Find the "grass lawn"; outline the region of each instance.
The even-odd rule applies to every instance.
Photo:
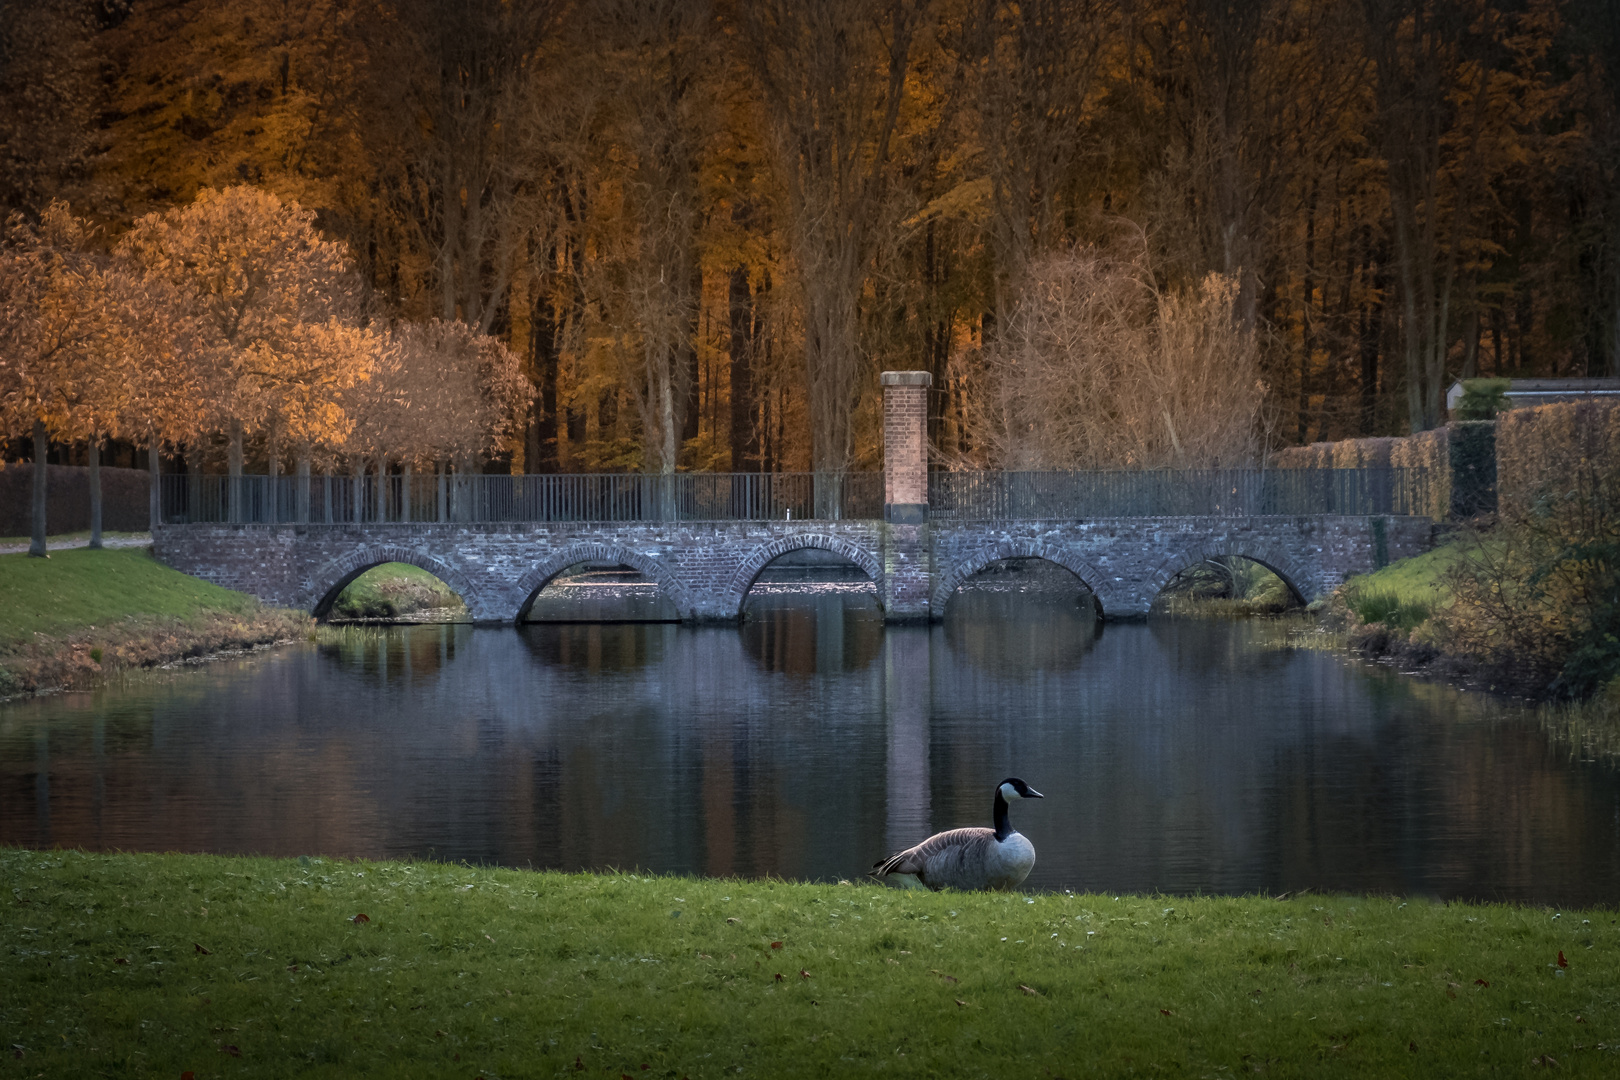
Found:
[[[1620,1076],[1620,931],[1615,914],[1363,897],[1219,898],[911,893],[864,886],[522,872],[449,865],[0,850],[6,905],[0,920],[0,1075],[536,1077],[935,1076],[1492,1076],[1556,1070],[1573,1076]]]
[[[366,571],[348,585],[335,602],[331,613],[334,618],[357,618],[388,619],[432,609],[462,607],[462,599],[445,584],[429,572],[408,563],[385,563]]]
[[[206,582],[163,566],[145,549],[106,549],[97,551],[81,548],[55,551],[48,559],[33,559],[24,554],[0,554],[0,647],[31,639],[36,632],[55,637],[80,628],[111,623],[132,615],[185,618],[212,612],[247,613],[259,606],[254,598]]]
[[[308,618],[301,613],[262,606],[256,598],[216,586],[161,565],[146,548],[93,550],[82,548],[54,551],[49,559],[31,559],[24,554],[0,554],[0,697],[55,687],[88,685],[112,669],[149,666],[226,649],[241,648],[308,634]]]

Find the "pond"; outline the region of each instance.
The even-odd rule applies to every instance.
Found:
[[[523,866],[820,879],[856,878],[884,855],[941,828],[988,823],[993,784],[1019,774],[1048,797],[1013,807],[1013,820],[1039,851],[1029,889],[1240,893],[1324,890],[1592,905],[1620,900],[1620,773],[1611,765],[1573,760],[1516,707],[1313,650],[1281,647],[1292,621],[1167,618],[1100,628],[1085,605],[988,576],[957,595],[942,626],[884,627],[866,584],[829,580],[757,588],[741,626],[555,622],[499,630],[457,625],[342,628],[328,645],[293,647],[182,672],[136,677],[99,691],[0,706],[0,843],[35,847],[430,858]]]

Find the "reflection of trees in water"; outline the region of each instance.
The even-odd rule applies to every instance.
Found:
[[[1066,670],[1076,667],[1100,636],[1101,624],[1094,595],[1070,571],[1042,559],[1022,558],[995,561],[965,581],[948,603],[944,621],[946,640],[954,652],[986,670],[1013,673]]]
[[[536,595],[524,615],[524,622],[672,622],[678,619],[677,609],[657,583],[630,566],[580,563],[566,568],[548,582]]]
[[[1155,610],[1198,612],[1197,605],[1215,601],[1229,601],[1234,605],[1241,604],[1242,613],[1279,613],[1302,605],[1301,598],[1279,575],[1261,563],[1243,556],[1214,556],[1182,569],[1166,584],[1154,602]]]
[[[794,675],[808,675],[858,671],[868,666],[877,656],[883,640],[882,614],[868,581],[865,588],[841,588],[836,585],[815,590],[808,587],[785,592],[752,591],[741,629],[744,650],[764,671]]]
[[[1236,622],[1229,633],[1212,633],[1195,619],[1156,616],[1147,619],[1151,634],[1176,668],[1203,674],[1218,670],[1236,673],[1259,674],[1280,671],[1288,666],[1289,654],[1287,649],[1255,647],[1255,642],[1263,637],[1274,637],[1277,632],[1277,622],[1259,623]],[[1285,626],[1295,620],[1291,617],[1282,621]]]
[[[586,674],[631,672],[660,663],[678,628],[673,624],[646,625],[626,622],[602,622],[598,623],[530,623],[519,627],[519,633],[530,653],[543,664],[571,669]]]
[[[871,664],[881,648],[884,618],[873,581],[857,566],[835,553],[806,547],[785,553],[761,569],[745,600],[741,637],[745,652],[766,672],[796,675],[809,675],[859,671]]]
[[[328,629],[322,636],[318,649],[320,655],[373,684],[403,683],[408,685],[431,682],[456,657],[458,650],[466,646],[473,627],[463,624],[423,624],[392,626],[348,626]]]

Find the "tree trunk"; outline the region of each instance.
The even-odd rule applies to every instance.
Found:
[[[242,422],[233,418],[229,427],[228,470],[228,520],[232,523],[240,523],[245,520],[242,510],[243,472],[243,448],[244,436]]]
[[[387,521],[387,489],[388,485],[387,458],[386,454],[379,452],[376,459],[375,520],[380,523]]]
[[[353,488],[352,495],[352,521],[357,524],[361,523],[364,519],[365,502],[364,495],[365,460],[363,455],[354,453],[351,457],[351,467]]]
[[[752,301],[746,268],[738,265],[731,273],[729,285],[730,418],[729,431],[731,470],[735,472],[752,472],[760,469],[758,432],[753,417],[754,402],[752,360]]]
[[[149,528],[154,528],[162,523],[161,458],[161,441],[155,432],[150,435],[148,453],[149,491]]]
[[[295,520],[301,531],[306,531],[310,520],[311,450],[310,445],[306,442],[299,446],[297,462],[294,500],[295,504]]]
[[[90,509],[90,531],[89,548],[98,550],[103,548],[102,529],[102,514],[103,506],[100,467],[100,434],[92,433],[87,446],[87,477],[89,489]]]
[[[34,460],[32,499],[31,540],[28,554],[32,557],[48,557],[46,542],[46,519],[48,438],[43,421],[35,419],[32,432]]]
[[[267,498],[266,515],[270,523],[278,523],[280,519],[279,508],[279,444],[276,424],[272,421],[267,432]]]

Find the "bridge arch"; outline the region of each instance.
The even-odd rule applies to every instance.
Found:
[[[483,606],[483,594],[460,568],[416,548],[390,544],[366,544],[326,563],[312,574],[300,598],[299,606],[319,619],[325,619],[338,597],[353,580],[372,568],[385,563],[398,562],[413,565],[435,576],[456,592],[476,618]]]
[[[996,561],[1018,558],[1039,558],[1068,570],[1095,596],[1099,615],[1104,615],[1114,606],[1106,585],[1108,580],[1096,567],[1080,558],[1069,548],[1028,539],[1008,539],[980,548],[948,568],[937,581],[930,599],[930,610],[934,618],[942,618],[951,597],[966,580]]]
[[[861,569],[877,585],[880,599],[883,595],[883,566],[875,554],[850,541],[836,536],[813,533],[799,533],[780,537],[749,552],[744,558],[733,576],[725,594],[725,609],[740,619],[749,589],[767,565],[782,555],[795,550],[810,549],[824,550],[841,556]]]
[[[688,591],[659,560],[624,546],[591,542],[576,542],[548,556],[518,578],[512,591],[518,602],[517,609],[507,614],[512,622],[521,619],[541,590],[552,580],[569,567],[584,562],[613,563],[630,566],[658,585],[674,606],[678,617],[683,620],[690,620],[695,612]]]
[[[1315,591],[1317,575],[1312,567],[1285,549],[1266,543],[1229,542],[1212,544],[1182,551],[1161,563],[1146,582],[1148,599],[1157,598],[1176,576],[1189,568],[1218,557],[1235,557],[1249,559],[1276,574],[1300,604],[1308,603]]]

